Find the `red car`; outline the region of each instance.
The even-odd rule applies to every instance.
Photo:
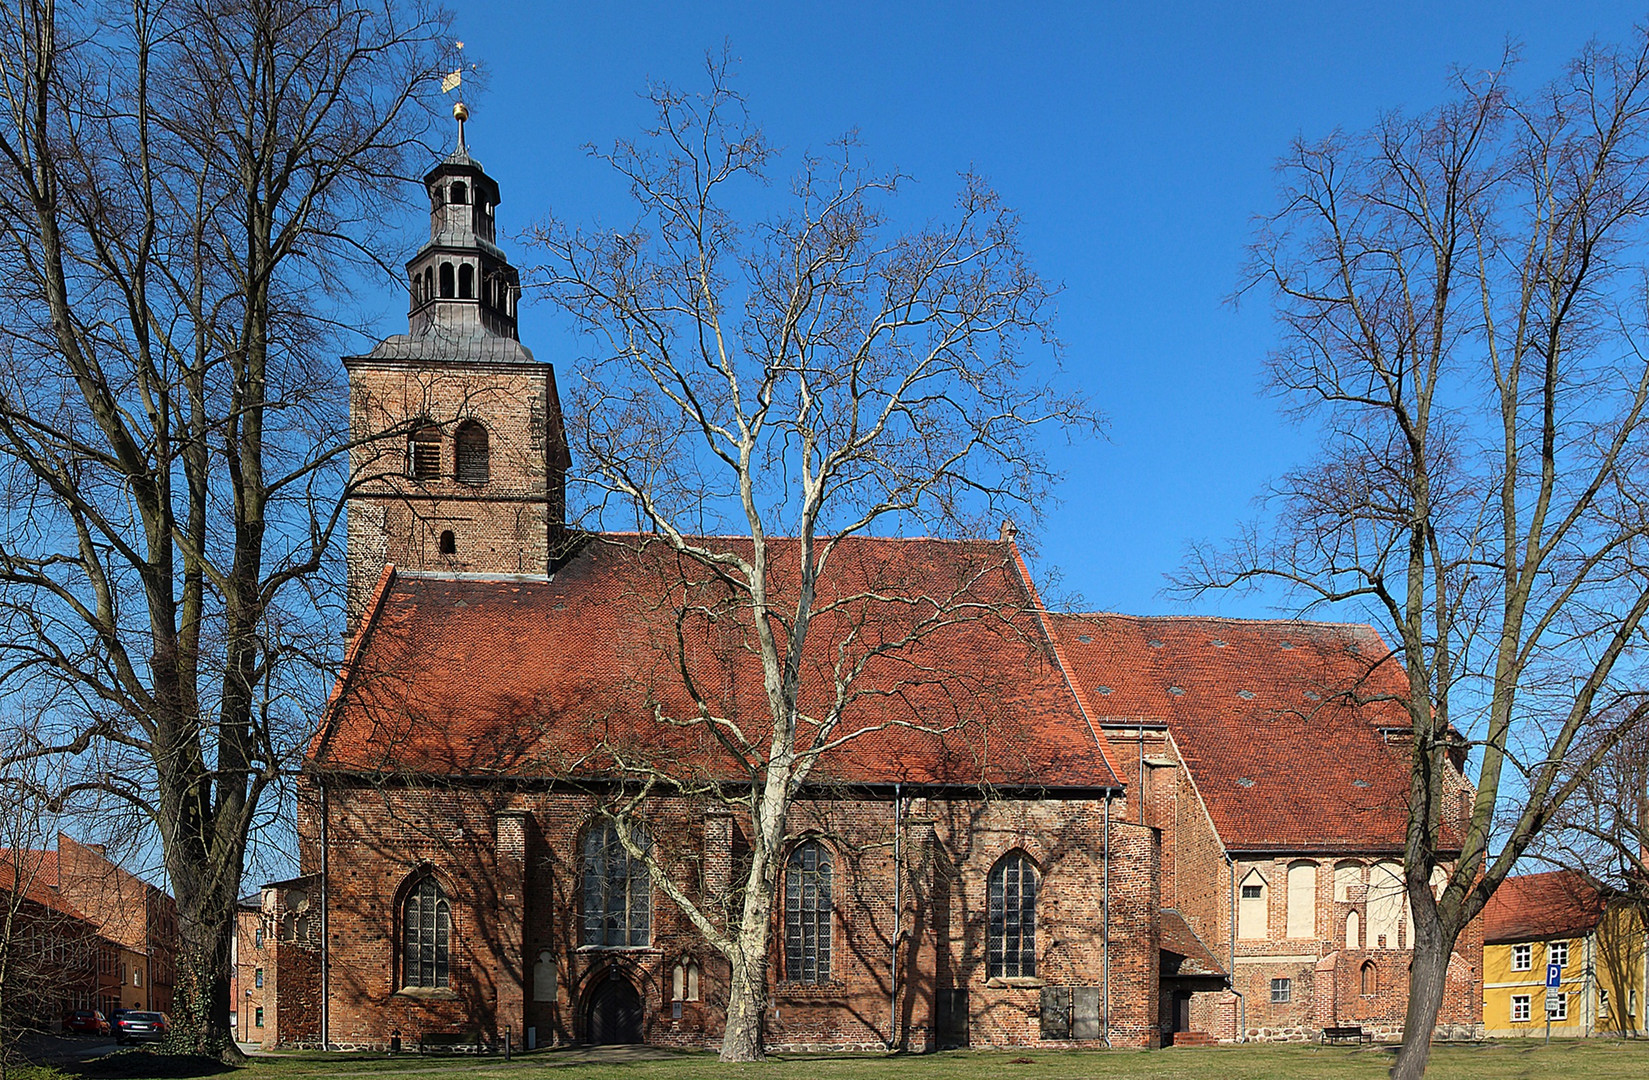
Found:
[[[63,1030],[67,1033],[74,1033],[105,1036],[111,1035],[111,1025],[100,1011],[90,1010],[79,1010],[69,1014],[63,1021]]]
[[[163,1039],[169,1032],[169,1021],[165,1014],[157,1012],[136,1011],[128,1010],[121,1014],[115,1024],[114,1033],[117,1043],[124,1044],[137,1041],[158,1040]]]

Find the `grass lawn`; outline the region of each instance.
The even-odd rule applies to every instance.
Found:
[[[214,1076],[237,1080],[371,1080],[390,1074],[405,1074],[420,1080],[683,1080],[713,1080],[730,1075],[777,1080],[863,1080],[885,1077],[913,1080],[1072,1080],[1091,1077],[1146,1078],[1153,1080],[1258,1080],[1275,1077],[1293,1080],[1379,1080],[1387,1075],[1393,1051],[1383,1048],[1255,1045],[1158,1051],[961,1051],[909,1057],[862,1055],[785,1056],[763,1065],[727,1067],[710,1055],[605,1049],[538,1052],[504,1063],[501,1059],[301,1053],[255,1058],[243,1069],[230,1070],[189,1059],[160,1059],[132,1052],[63,1068],[66,1075],[87,1080],[125,1080],[133,1077]],[[1436,1046],[1428,1076],[1440,1080],[1507,1080],[1560,1077],[1564,1080],[1641,1080],[1649,1076],[1649,1043],[1600,1040],[1555,1040],[1548,1048],[1536,1040]]]

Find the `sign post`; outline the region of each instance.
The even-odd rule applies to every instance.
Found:
[[[1545,992],[1545,1012],[1546,1016],[1545,1043],[1549,1045],[1551,1023],[1553,1015],[1557,1010],[1561,994],[1560,990],[1562,975],[1562,966],[1550,962],[1546,967]]]

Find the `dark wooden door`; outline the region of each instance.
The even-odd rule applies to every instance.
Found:
[[[1190,1016],[1191,994],[1187,991],[1174,991],[1172,1006],[1172,1023],[1174,1032],[1190,1032]]]
[[[936,1001],[938,1040],[941,1049],[968,1047],[969,1043],[969,1018],[968,991],[964,989],[942,989],[937,991]]]
[[[587,1042],[594,1045],[639,1043],[642,1039],[642,1003],[636,991],[627,980],[620,976],[612,975],[602,981],[594,991],[588,1007],[587,1024]]]

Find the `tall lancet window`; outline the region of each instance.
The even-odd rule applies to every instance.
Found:
[[[402,911],[403,955],[402,986],[416,988],[443,988],[449,986],[451,926],[450,906],[444,893],[433,876],[425,876],[407,895]]]
[[[787,861],[785,881],[785,955],[786,977],[789,981],[815,984],[829,982],[831,972],[832,922],[832,867],[828,852],[819,841],[807,841],[794,848]]]
[[[581,944],[588,946],[623,947],[645,947],[650,942],[650,876],[645,862],[631,859],[619,839],[616,827],[609,822],[595,825],[585,835],[582,847],[583,865],[583,920]],[[648,848],[648,838],[638,829],[634,829],[635,838],[643,849]]]
[[[1030,859],[1021,852],[1013,852],[1001,858],[988,876],[987,978],[1033,977],[1036,973],[1035,927],[1038,884],[1036,870]]]

